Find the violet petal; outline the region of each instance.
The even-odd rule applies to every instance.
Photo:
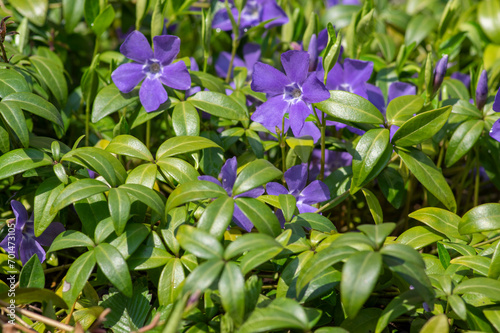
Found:
[[[252,231],[253,226],[252,222],[249,219],[237,205],[236,203],[234,206],[233,218],[233,222],[248,232]]]
[[[309,54],[305,51],[299,51],[291,50],[286,52],[281,55],[281,59],[282,65],[287,76],[291,82],[295,82],[301,85],[303,84],[307,77],[309,64]]]
[[[288,107],[289,103],[283,99],[282,95],[278,95],[269,99],[264,103],[258,107],[251,117],[251,120],[261,123],[265,127],[270,131],[275,132],[275,127],[282,128],[283,116],[288,111]]]
[[[310,103],[318,103],[327,100],[330,96],[330,92],[326,88],[322,82],[314,75],[310,75],[306,80],[302,86],[303,94],[303,98],[305,102]]]
[[[273,67],[269,65],[259,62],[257,62],[254,67],[253,72],[251,86],[251,90],[258,92],[269,93],[275,95],[279,94],[283,94],[285,86],[291,83],[289,78],[280,71]]]
[[[146,111],[149,112],[156,111],[162,103],[163,103],[168,99],[168,95],[159,79],[152,79],[146,78],[142,84],[139,93],[140,100]]]
[[[41,246],[34,238],[28,237],[23,237],[20,247],[20,258],[24,266],[34,254],[37,254],[40,261],[42,264],[45,260],[46,256],[45,250]]]
[[[311,114],[311,110],[304,101],[298,101],[300,102],[290,104],[289,112],[289,116],[290,126],[294,135],[294,136],[298,137],[304,125],[306,118]]]
[[[39,237],[35,237],[35,239],[40,245],[45,246],[50,246],[54,239],[61,233],[65,231],[64,227],[61,223],[57,222],[52,222],[46,229]]]
[[[130,59],[140,63],[144,63],[150,59],[154,56],[149,43],[146,37],[140,32],[136,30],[130,33],[127,37],[124,42],[120,47],[120,52],[126,57]]]
[[[304,188],[306,186],[307,178],[308,171],[307,164],[303,163],[302,164],[294,166],[290,168],[285,172],[284,177],[288,186],[290,193],[297,197]]]
[[[220,181],[214,177],[208,175],[198,176],[198,180],[202,180],[211,182],[216,184],[222,187],[222,185]]]
[[[162,83],[174,89],[185,90],[189,89],[191,85],[191,78],[184,62],[183,61],[179,61],[172,64],[163,67],[161,76],[160,77]]]
[[[236,156],[227,160],[221,169],[222,186],[230,196],[232,195],[232,191],[237,175],[237,161]]]
[[[281,194],[289,194],[289,191],[282,185],[278,183],[274,182],[271,182],[266,185],[266,191],[269,195],[273,195],[277,196]]]
[[[180,38],[176,36],[166,35],[156,36],[153,38],[154,50],[154,58],[158,60],[163,66],[170,64],[176,57],[180,50],[180,42],[181,44]]]
[[[118,89],[123,93],[128,93],[134,89],[146,76],[142,69],[143,65],[138,63],[128,63],[120,65],[111,75],[113,81]]]
[[[303,203],[308,204],[312,204],[322,202],[330,199],[330,193],[328,188],[324,182],[318,180],[314,180],[316,181],[311,182],[308,186],[304,188],[300,194],[300,198],[299,200]]]

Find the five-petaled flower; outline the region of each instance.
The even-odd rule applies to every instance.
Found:
[[[226,161],[222,168],[219,176],[222,180],[222,183],[217,179],[211,176],[199,176],[198,179],[203,180],[209,181],[223,187],[222,188],[226,191],[229,196],[232,196],[233,188],[237,175],[237,162],[236,157],[232,157]],[[232,219],[234,223],[249,232],[253,229],[253,223],[246,216],[236,204],[234,206],[233,219]],[[264,188],[261,186],[245,192],[234,196],[233,198],[244,197],[256,198],[264,193]]]
[[[135,62],[120,65],[112,74],[113,81],[119,90],[124,93],[130,92],[143,80],[139,93],[140,100],[146,111],[149,112],[157,110],[161,104],[168,100],[168,95],[163,84],[174,89],[186,90],[190,88],[191,84],[191,79],[185,63],[181,61],[172,63],[179,52],[180,48],[180,39],[175,36],[163,35],[153,37],[154,51],[152,51],[149,43],[144,35],[138,31],[132,31],[128,36],[120,48],[121,53]]]
[[[289,189],[287,189],[282,185],[275,182],[271,182],[266,185],[266,190],[269,195],[292,194],[296,199],[296,205],[299,213],[309,213],[314,212],[318,209],[311,205],[322,202],[330,199],[330,195],[328,187],[322,181],[316,180],[312,181],[309,185],[306,186],[308,177],[308,165],[304,163],[292,167],[285,172],[284,177]]]
[[[286,52],[281,55],[281,61],[286,75],[280,71],[269,65],[259,62],[255,64],[252,78],[251,89],[257,92],[262,92],[267,94],[268,100],[257,108],[251,119],[260,123],[270,131],[274,133],[277,127],[285,133],[290,125],[294,135],[299,136],[306,119],[312,112],[310,104],[320,102],[329,98],[330,94],[322,82],[317,79],[316,75],[309,75],[309,54],[305,51],[297,51],[291,50]],[[285,113],[289,113],[289,119],[284,119]],[[282,128],[283,121],[285,126]]]
[[[34,230],[34,225],[33,214],[30,218],[25,208],[20,202],[13,200],[11,202],[11,206],[15,216],[15,223],[13,239],[11,234],[8,234],[0,244],[3,249],[9,253],[14,252],[15,257],[22,260],[23,266],[35,253],[40,261],[44,263],[46,256],[45,250],[41,246],[49,246],[56,237],[58,235],[65,230],[64,226],[58,222],[52,222],[47,228],[39,237],[35,237]]]

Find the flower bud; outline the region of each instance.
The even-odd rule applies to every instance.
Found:
[[[309,72],[312,72],[316,70],[318,63],[318,54],[317,39],[316,34],[312,34],[310,40],[307,52],[308,52],[309,56]]]
[[[435,94],[439,89],[441,85],[446,74],[448,62],[448,55],[444,55],[436,64],[434,71],[433,90]]]
[[[480,76],[477,84],[476,93],[476,107],[481,111],[486,103],[486,102],[488,95],[488,84],[487,71],[483,70]]]

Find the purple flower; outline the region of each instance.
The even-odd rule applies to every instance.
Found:
[[[476,107],[481,111],[486,103],[488,95],[488,82],[487,71],[483,70],[480,76],[477,84],[476,93]]]
[[[441,85],[446,74],[448,62],[448,55],[444,55],[436,64],[436,66],[434,69],[433,90],[435,94],[439,89]]]
[[[316,212],[317,208],[311,205],[322,202],[330,199],[330,195],[328,187],[322,182],[318,180],[315,180],[306,186],[308,175],[308,168],[306,163],[298,165],[292,167],[285,172],[284,176],[288,189],[279,183],[273,182],[266,184],[266,192],[271,195],[290,194],[294,196],[297,201],[296,205],[300,213]]]
[[[316,34],[312,34],[307,51],[309,55],[309,69],[307,69],[311,72],[315,71],[317,69],[318,61],[318,53],[319,55],[318,47],[318,43],[317,39]]]
[[[332,171],[334,171],[340,167],[349,166],[352,164],[352,155],[347,152],[330,150],[325,150],[325,171],[324,176],[326,177],[330,175]],[[309,180],[315,180],[320,173],[321,163],[321,149],[314,149],[312,153],[311,160],[309,168]]]
[[[398,82],[394,82],[389,86],[388,95],[388,103],[389,103],[394,99],[398,97],[409,95],[416,95],[416,87],[413,85],[408,83],[402,82],[396,81]]]
[[[14,235],[8,234],[6,238],[0,243],[0,247],[9,253],[12,253],[12,248],[16,258],[21,259],[23,266],[35,253],[42,264],[45,260],[46,256],[45,250],[41,246],[49,246],[58,234],[66,230],[60,222],[52,222],[43,233],[39,237],[35,237],[34,230],[34,224],[33,215],[28,219],[28,214],[24,206],[19,202],[15,200],[11,200],[11,206],[15,216],[15,220]]]
[[[467,89],[469,89],[470,83],[470,75],[461,73],[459,72],[453,72],[450,77],[454,79],[456,79],[460,81],[464,84]]]
[[[255,64],[252,78],[251,89],[257,92],[262,92],[267,94],[268,100],[257,108],[251,119],[260,123],[269,130],[274,133],[277,127],[286,132],[289,126],[291,127],[294,135],[299,136],[300,132],[304,126],[305,120],[312,112],[310,104],[320,102],[329,98],[330,94],[321,81],[317,79],[315,75],[308,75],[309,59],[309,54],[305,51],[292,51],[285,52],[281,55],[281,59],[286,75],[269,65],[259,62]],[[285,119],[285,128],[282,128],[283,117],[287,112],[289,115],[289,119]]]
[[[273,19],[275,19],[264,26],[268,29],[273,27],[282,25],[288,22],[288,17],[281,7],[278,6],[275,0],[248,0],[242,10],[239,29],[246,29],[257,25],[263,22]],[[232,25],[228,14],[226,8],[224,8],[215,13],[212,23],[212,27],[215,29],[220,29],[224,31],[228,31],[232,30]],[[238,15],[238,11],[234,6],[231,10],[233,16],[237,21]]]
[[[149,43],[144,35],[138,31],[131,32],[120,48],[121,53],[130,59],[137,62],[123,64],[118,67],[112,74],[113,81],[121,92],[126,93],[131,91],[143,80],[139,93],[141,103],[147,112],[156,111],[162,103],[168,99],[168,95],[163,85],[164,84],[172,88],[184,90],[189,89],[191,84],[191,79],[184,62],[180,61],[172,64],[180,49],[180,39],[175,36],[156,36],[153,38],[154,52],[152,51]]]
[[[248,71],[249,78],[253,72],[253,68],[259,59],[261,54],[260,45],[252,43],[247,43],[243,48],[243,61],[239,56],[235,56],[233,63],[233,69],[236,67],[246,67]],[[231,57],[231,53],[224,51],[220,53],[218,58],[215,64],[215,68],[216,72],[219,77],[226,78],[228,70]],[[231,72],[231,77],[233,74]]]
[[[500,142],[500,119],[499,119],[493,124],[492,128],[489,133],[491,137]],[[497,112],[500,112],[500,89],[499,89],[495,97],[492,109]]]
[[[199,176],[198,179],[203,180],[209,181],[218,185],[222,187],[226,191],[229,196],[232,196],[233,187],[236,180],[237,174],[237,163],[236,156],[232,158],[228,159],[222,168],[219,176],[222,180],[222,185],[219,180],[211,176]],[[253,227],[252,223],[246,216],[236,204],[234,206],[233,218],[233,222],[247,231],[250,232]],[[264,188],[261,186],[248,191],[234,196],[234,198],[243,197],[257,198],[264,193]]]
[[[340,5],[340,4],[345,5],[360,5],[360,1],[358,0],[326,0],[326,6],[329,7]]]

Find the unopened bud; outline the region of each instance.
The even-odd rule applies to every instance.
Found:
[[[435,94],[439,89],[441,85],[446,74],[448,62],[448,55],[444,55],[436,64],[434,71],[433,90]]]
[[[483,70],[480,76],[477,84],[476,93],[476,107],[481,111],[486,103],[486,102],[488,95],[488,84],[487,71]]]
[[[308,52],[309,56],[309,72],[312,72],[316,70],[318,63],[318,54],[317,39],[316,34],[312,34],[310,40],[307,52]]]

